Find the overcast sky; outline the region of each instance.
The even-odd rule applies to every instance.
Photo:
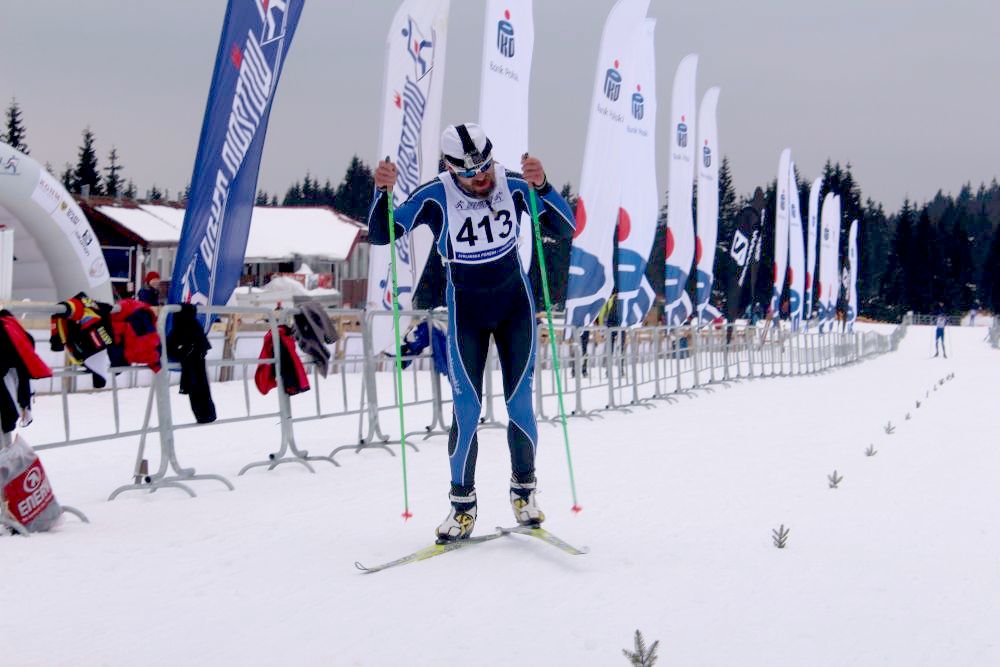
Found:
[[[652,0],[649,15],[656,18],[659,144],[665,144],[671,83],[678,61],[689,52],[699,53],[698,98],[712,85],[722,86],[719,108],[720,149],[730,158],[738,193],[775,177],[780,149],[789,146],[803,178],[815,178],[827,158],[852,164],[865,193],[895,212],[906,195],[919,201],[1000,175],[1000,0],[687,0]],[[226,1],[213,0],[0,0],[0,103],[5,108],[14,95],[23,109],[31,155],[61,171],[65,162],[75,162],[82,129],[89,125],[95,133],[102,167],[112,143],[141,192],[155,183],[175,194],[190,178]],[[354,153],[371,163],[376,159],[384,39],[398,0],[307,0],[272,109],[259,186],[278,195],[307,171],[337,183]],[[601,29],[614,0],[535,0],[536,39],[532,83],[531,144],[554,182],[578,184]],[[452,0],[448,36],[443,123],[476,119],[479,95],[484,1]],[[667,150],[657,155],[660,191],[667,187]]]

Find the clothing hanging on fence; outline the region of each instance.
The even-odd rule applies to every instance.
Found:
[[[279,325],[281,373],[282,380],[286,394],[295,395],[309,390],[310,386],[304,367],[296,351],[294,339],[289,326]],[[259,364],[255,373],[255,383],[260,392],[266,395],[269,391],[277,386],[273,362]],[[274,359],[274,348],[272,334],[269,330],[265,335],[259,359]]]
[[[188,394],[195,418],[198,423],[210,423],[216,420],[216,410],[212,398],[206,370],[205,357],[211,346],[203,329],[197,318],[196,307],[191,304],[182,304],[179,312],[174,314],[171,323],[171,328],[167,335],[167,354],[169,359],[181,364],[180,394]]]
[[[30,380],[51,377],[53,372],[36,353],[34,347],[34,340],[9,311],[0,309],[0,431],[8,433],[14,430],[19,418],[23,427],[31,422],[30,405],[31,395]]]
[[[157,318],[155,311],[147,304],[136,299],[128,298],[119,301],[112,313],[111,318],[115,342],[123,357],[122,361],[127,364],[141,364],[149,366],[155,373],[160,370],[161,342],[156,328]]]
[[[405,334],[401,342],[400,351],[402,357],[416,356],[431,344],[433,362],[435,371],[446,376],[448,372],[447,363],[447,335],[436,325],[430,325],[425,320]],[[402,368],[408,368],[413,360],[404,358],[401,363]]]
[[[328,316],[324,307],[317,302],[311,301],[299,305],[300,312],[294,316],[294,337],[302,351],[311,358],[316,365],[319,373],[323,378],[327,377],[331,355],[327,344],[335,343],[340,337],[335,326]]]
[[[65,308],[65,313],[51,316],[51,332],[50,343],[52,351],[66,351],[74,362],[82,364],[92,373],[95,388],[102,388],[106,384],[111,364],[109,349],[115,343],[111,334],[110,305],[93,300],[81,291],[75,297],[57,304]]]

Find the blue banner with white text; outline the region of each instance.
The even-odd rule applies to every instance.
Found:
[[[191,182],[186,211],[168,298],[169,303],[225,304],[238,284],[242,271],[268,118],[282,68],[305,0],[229,0],[223,27]]]

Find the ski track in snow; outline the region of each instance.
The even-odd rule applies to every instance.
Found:
[[[234,476],[243,464],[265,457],[278,443],[277,419],[185,430],[177,436],[181,464],[228,476],[237,488],[232,493],[216,482],[194,482],[195,500],[171,488],[105,500],[112,489],[129,481],[136,438],[41,452],[57,498],[88,513],[90,526],[69,517],[51,534],[0,539],[2,592],[0,664],[7,666],[106,665],[623,665],[636,628],[658,647],[662,665],[1000,665],[1000,528],[997,517],[997,382],[1000,354],[982,341],[984,328],[948,328],[950,359],[927,359],[932,327],[911,327],[898,353],[816,376],[735,382],[672,404],[569,423],[582,514],[573,516],[560,429],[540,424],[539,481],[547,529],[592,553],[572,557],[537,541],[513,536],[372,575],[359,574],[352,563],[379,564],[431,544],[433,528],[446,512],[448,481],[446,437],[415,441],[422,451],[408,454],[412,520],[403,523],[400,459],[380,450],[338,454],[341,469],[317,461],[315,476],[296,464]],[[509,459],[503,430],[480,432],[478,534],[513,522],[507,498]],[[350,439],[357,417],[296,424],[299,447],[323,454]],[[59,433],[61,418],[52,397],[43,397],[24,436],[35,443]],[[110,408],[95,396],[78,399],[92,419],[108,423]],[[145,389],[126,393],[127,419],[141,419]],[[215,391],[220,408],[242,404],[242,387]],[[770,531],[782,524],[791,529],[786,550],[773,547]],[[830,490],[826,476],[836,469],[845,479]],[[932,385],[951,371],[957,376],[933,392]],[[890,420],[898,428],[891,436],[881,428]],[[176,413],[189,417],[182,398]]]

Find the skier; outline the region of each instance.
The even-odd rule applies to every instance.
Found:
[[[947,358],[945,347],[944,331],[947,324],[947,317],[940,308],[936,317],[935,346],[935,357],[939,356],[940,353],[943,353],[944,358]],[[940,350],[939,352],[938,345],[940,342]]]
[[[446,170],[418,188],[395,211],[395,233],[398,238],[420,224],[429,225],[435,236],[435,248],[446,269],[448,313],[448,367],[454,402],[454,416],[449,438],[449,455],[451,472],[450,511],[436,531],[440,543],[470,537],[478,513],[474,481],[478,445],[476,431],[480,416],[483,373],[491,334],[498,350],[509,420],[507,436],[512,465],[510,500],[519,525],[539,525],[545,518],[536,501],[535,457],[537,429],[532,406],[532,382],[536,337],[533,291],[517,251],[521,216],[529,211],[529,187],[535,189],[541,201],[540,224],[552,236],[570,240],[575,229],[574,217],[565,200],[549,185],[540,160],[523,155],[520,175],[508,172],[492,158],[492,144],[478,124],[449,125],[442,135],[441,146]],[[389,160],[379,162],[374,175],[376,190],[368,218],[369,241],[376,245],[389,244],[387,198],[397,179],[396,166]]]

